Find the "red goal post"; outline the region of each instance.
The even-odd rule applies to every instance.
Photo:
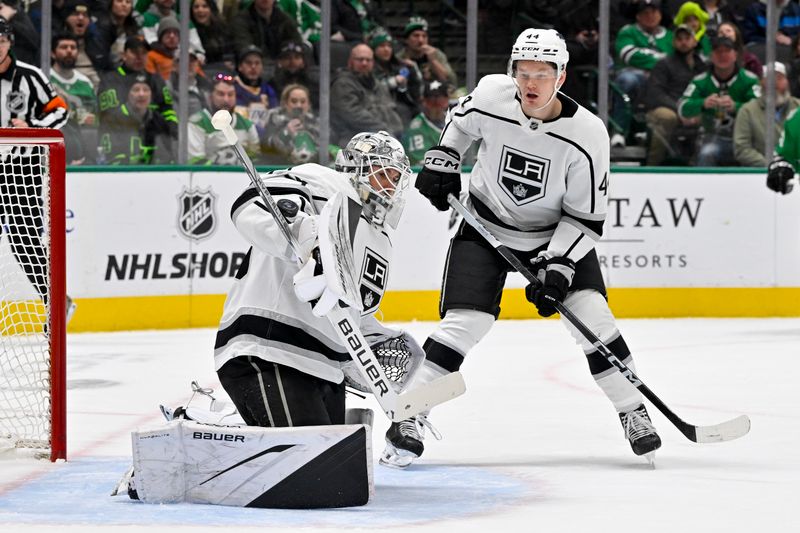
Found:
[[[0,453],[30,450],[33,455],[51,460],[66,459],[66,352],[65,183],[65,150],[63,134],[57,130],[28,128],[0,129],[0,289]]]

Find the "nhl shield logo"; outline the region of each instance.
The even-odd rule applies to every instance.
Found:
[[[363,270],[361,276],[360,291],[363,307],[363,314],[367,314],[375,310],[378,306],[381,300],[386,285],[388,270],[388,262],[378,254],[369,248],[366,248],[363,264]]]
[[[502,151],[498,176],[498,182],[505,193],[518,205],[526,204],[541,198],[545,195],[550,164],[550,160],[545,158],[526,153],[516,149],[504,146]]]
[[[27,97],[23,92],[19,91],[12,91],[8,93],[6,101],[6,106],[9,112],[15,114],[22,114],[25,112],[27,105]]]
[[[179,204],[178,228],[185,237],[197,241],[208,238],[216,229],[216,219],[215,208],[216,198],[210,189],[206,190],[193,189],[184,191],[178,196]]]

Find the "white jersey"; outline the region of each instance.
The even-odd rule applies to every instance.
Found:
[[[234,225],[251,245],[246,257],[227,296],[215,345],[215,369],[219,370],[228,360],[238,356],[250,356],[292,367],[305,373],[336,383],[343,380],[341,364],[351,360],[328,319],[312,315],[310,304],[299,300],[294,293],[293,276],[300,270],[273,218],[266,209],[255,187],[251,186],[233,204],[231,214]],[[390,268],[391,241],[385,229],[372,226],[363,215],[354,220],[351,232],[357,280],[362,300],[361,330],[366,336],[391,333],[381,326],[374,317],[385,290]],[[346,175],[316,164],[306,164],[291,168],[288,174],[275,176],[265,175],[264,181],[276,201],[282,198],[291,199],[307,213],[319,213],[326,201],[337,192],[342,192],[354,207],[360,209],[361,203]]]
[[[553,255],[566,256],[576,262],[592,249],[601,236],[608,201],[609,137],[602,121],[568,97],[558,93],[563,108],[558,118],[544,122],[530,118],[523,113],[514,80],[506,75],[489,75],[482,78],[475,90],[450,110],[439,144],[451,147],[463,154],[473,140],[481,139],[477,160],[470,176],[468,208],[504,244],[516,250],[530,251],[545,246]]]

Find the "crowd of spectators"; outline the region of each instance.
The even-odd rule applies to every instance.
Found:
[[[67,144],[69,164],[149,164],[177,162],[177,124],[178,66],[181,42],[188,43],[189,161],[193,164],[235,164],[235,159],[212,129],[209,117],[220,108],[235,114],[235,130],[258,165],[307,162],[318,158],[320,89],[317,63],[321,25],[319,5],[313,0],[190,0],[189,35],[182,39],[176,0],[52,0],[50,81],[69,107]],[[766,125],[764,89],[767,2],[775,2],[779,15],[776,73],[776,135],[797,104],[800,93],[800,7],[797,0],[703,0],[685,2],[662,0],[612,0],[610,133],[614,150],[637,144],[645,147],[647,165],[765,165],[764,140]],[[386,28],[380,0],[332,0],[331,52],[335,68],[329,85],[331,126],[329,154],[359,130],[385,130],[402,139],[413,162],[438,139],[447,110],[464,90],[452,65],[444,51],[432,45],[428,20],[413,14],[392,31]],[[525,26],[554,27],[566,36],[571,58],[563,91],[594,112],[597,108],[598,19],[596,1],[481,0],[478,19],[484,30],[480,41],[483,53],[508,54],[513,36]],[[41,1],[3,0],[0,13],[15,30],[14,56],[21,62],[40,64]],[[464,9],[466,1],[454,0],[445,4]],[[443,26],[463,24],[459,19],[447,19]]]

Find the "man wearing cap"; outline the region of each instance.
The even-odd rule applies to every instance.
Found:
[[[617,73],[615,77],[615,83],[624,94],[628,95],[634,106],[639,102],[641,92],[644,88],[649,73],[658,61],[666,56],[672,49],[672,34],[661,25],[662,17],[660,0],[638,0],[635,5],[637,22],[623,26],[615,38],[615,50],[617,58]],[[629,129],[631,117],[626,111],[626,106],[621,95],[614,93],[611,113],[611,117],[621,131],[613,135],[611,139],[612,145],[625,144],[624,136]]]
[[[725,37],[717,37],[712,43],[711,63],[710,70],[697,76],[690,82],[678,104],[678,115],[684,118],[700,117],[703,130],[696,162],[697,166],[728,166],[736,164],[733,149],[733,129],[735,116],[742,105],[760,94],[759,80],[756,76],[738,65],[736,48],[733,41]]]
[[[172,17],[175,21],[180,21],[180,16],[175,10],[175,0],[154,0],[152,4],[143,14],[142,31],[147,42],[152,46],[159,40],[160,31],[159,22],[165,17]],[[193,48],[201,53],[205,52],[201,39],[196,29],[190,19],[189,26],[189,43]]]
[[[399,59],[409,59],[415,62],[423,75],[424,80],[429,81],[435,79],[443,83],[447,83],[453,86],[458,85],[455,73],[450,65],[444,52],[428,43],[428,23],[424,18],[417,16],[411,16],[404,28],[405,48],[397,54]]]
[[[424,161],[425,152],[430,148],[437,145],[443,129],[447,112],[449,108],[449,86],[434,79],[426,84],[423,98],[421,103],[422,112],[412,119],[403,138],[403,144],[407,155],[412,165],[421,165]]]
[[[422,76],[415,62],[408,59],[400,59],[395,55],[391,35],[382,27],[377,27],[367,35],[367,43],[373,49],[375,61],[374,73],[377,79],[386,86],[397,106],[397,110],[404,124],[408,124],[420,111],[419,102],[422,96],[423,85]]]
[[[647,124],[651,133],[649,150],[647,156],[647,165],[654,166],[663,164],[668,152],[673,158],[692,157],[694,149],[693,145],[689,154],[679,154],[674,149],[673,134],[681,125],[688,136],[689,144],[696,139],[696,131],[700,117],[682,118],[677,115],[677,104],[689,82],[697,75],[705,71],[707,66],[699,52],[695,34],[688,25],[680,25],[673,31],[673,52],[657,62],[653,68],[647,82],[644,102],[647,113]]]
[[[173,107],[173,100],[172,93],[160,77],[146,72],[145,68],[150,45],[140,36],[130,36],[126,40],[122,57],[122,64],[114,70],[104,73],[98,91],[98,104],[99,118],[101,124],[109,112],[118,108],[125,102],[131,85],[139,74],[144,74],[151,88],[152,96],[152,104],[156,106],[156,110],[168,124],[172,128],[177,132],[177,117]]]
[[[761,94],[756,98],[744,104],[736,115],[734,127],[734,152],[737,162],[741,165],[747,167],[763,167],[767,166],[771,153],[765,154],[766,110],[766,97],[767,79],[765,70],[765,75],[761,80]],[[779,139],[783,131],[784,123],[789,115],[800,105],[800,99],[793,97],[790,92],[786,65],[777,61],[774,65],[775,81],[775,119],[774,123],[775,139]]]
[[[105,164],[125,165],[171,164],[175,159],[175,148],[177,144],[177,136],[160,114],[151,109],[152,92],[148,78],[145,74],[133,75],[125,102],[106,115],[99,132],[99,143],[101,150],[98,156]]]
[[[108,51],[102,51],[96,45],[98,40],[96,29],[90,17],[88,0],[68,0],[65,10],[66,14],[64,29],[76,37],[78,44],[78,54],[75,69],[85,75],[91,80],[94,87],[99,86],[100,78],[98,72],[110,67],[108,63]]]
[[[169,80],[174,67],[174,62],[180,41],[180,26],[178,20],[171,16],[166,16],[161,19],[158,24],[158,34],[157,41],[151,45],[151,49],[148,53],[145,68],[147,72],[160,76],[165,82]]]
[[[319,96],[319,79],[315,71],[311,71],[306,64],[303,45],[298,42],[288,41],[282,45],[280,54],[277,60],[274,74],[270,82],[277,94],[282,94],[283,89],[290,84],[297,84],[305,86],[310,92],[312,109],[318,108]]]
[[[261,49],[266,58],[273,60],[279,56],[282,44],[289,41],[300,42],[301,38],[295,22],[275,5],[275,0],[255,0],[248,8],[241,11],[231,20],[231,30],[237,50],[241,50],[250,45],[256,45]]]
[[[268,111],[277,108],[279,103],[276,91],[263,77],[263,56],[261,50],[256,45],[251,45],[240,51],[237,62],[237,75],[235,79],[236,101],[236,111],[255,124],[260,139],[265,135],[265,128],[268,121]]]
[[[364,131],[386,131],[396,137],[400,137],[403,130],[402,120],[396,111],[396,106],[387,88],[376,79],[373,73],[374,57],[372,49],[367,45],[362,43],[355,46],[351,51],[346,69],[341,69],[332,80],[330,95],[332,127],[337,131],[338,145],[343,146],[357,133]]]

